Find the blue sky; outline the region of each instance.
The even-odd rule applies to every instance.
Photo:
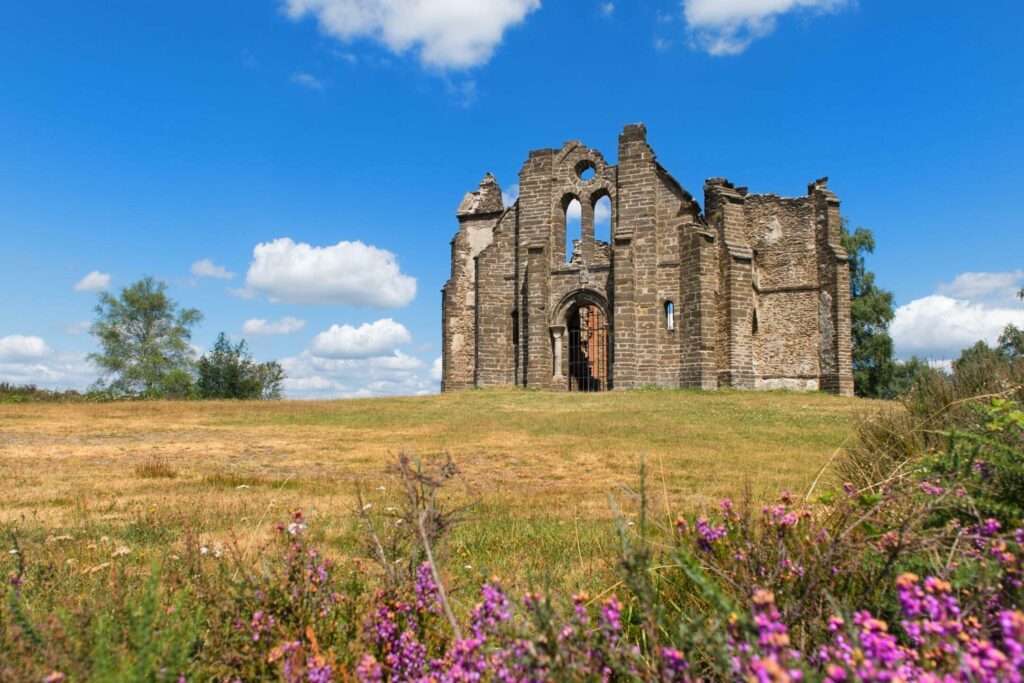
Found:
[[[624,124],[643,120],[660,161],[700,199],[705,177],[724,176],[757,192],[803,195],[808,181],[827,174],[851,222],[874,229],[879,248],[869,264],[901,307],[893,330],[899,353],[943,359],[980,336],[991,340],[1007,322],[1024,323],[1024,307],[1012,294],[1024,281],[1024,231],[1018,201],[1024,182],[1024,7],[1014,0],[992,0],[983,12],[963,2],[803,0],[285,0],[80,3],[40,0],[6,6],[0,27],[0,224],[4,266],[0,271],[0,379],[82,388],[96,376],[82,356],[94,347],[84,328],[100,288],[118,289],[147,273],[167,281],[175,299],[206,314],[193,342],[202,350],[222,331],[249,341],[258,359],[283,359],[292,397],[434,392],[440,344],[440,289],[447,277],[455,207],[488,170],[509,190],[528,151],[579,138],[614,160],[617,135]]]

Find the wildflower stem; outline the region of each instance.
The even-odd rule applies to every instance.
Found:
[[[425,553],[435,582],[438,588],[438,596],[441,602],[456,639],[461,640],[461,631],[455,618],[448,600],[445,587],[438,572],[425,528],[425,520],[427,516],[427,510],[420,513],[418,520],[418,526]]]

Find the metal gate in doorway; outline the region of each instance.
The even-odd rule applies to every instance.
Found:
[[[570,313],[567,325],[569,350],[568,359],[569,391],[594,392],[608,390],[608,333],[606,317],[598,306],[591,304],[581,306]]]

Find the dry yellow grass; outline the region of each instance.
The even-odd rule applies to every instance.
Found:
[[[391,453],[407,448],[424,459],[450,452],[469,485],[468,495],[480,503],[446,548],[456,567],[505,567],[525,581],[552,574],[579,584],[606,566],[613,539],[608,537],[609,494],[617,494],[627,511],[631,509],[619,487],[637,484],[640,455],[646,455],[658,515],[697,510],[748,491],[762,499],[786,489],[802,492],[873,404],[821,394],[650,391],[587,395],[563,395],[518,391],[482,391],[430,397],[326,402],[150,402],[103,404],[32,404],[0,406],[0,476],[6,485],[0,507],[0,523],[17,525],[28,540],[63,534],[127,539],[160,554],[178,542],[185,529],[211,541],[261,536],[291,508],[303,508],[328,548],[355,549],[351,511],[355,482],[361,481],[371,503],[382,507],[393,503],[391,483],[384,474]],[[162,476],[146,476],[156,462]]]

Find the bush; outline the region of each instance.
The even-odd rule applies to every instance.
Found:
[[[280,365],[275,361],[258,364],[253,361],[244,340],[233,345],[222,331],[211,350],[200,358],[196,366],[198,374],[195,390],[199,398],[208,399],[254,399],[275,400],[281,398],[284,373]]]

